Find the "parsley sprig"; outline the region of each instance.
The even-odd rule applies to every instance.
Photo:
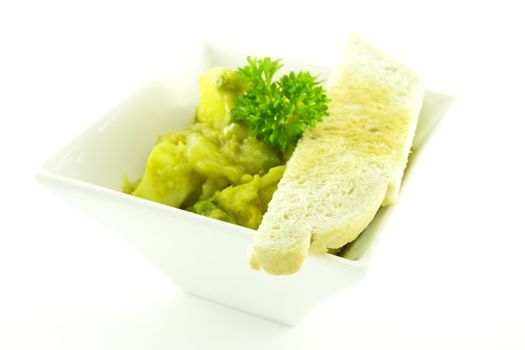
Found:
[[[272,146],[277,146],[283,153],[289,145],[295,145],[303,133],[306,127],[312,127],[327,114],[327,104],[328,100],[325,90],[319,81],[308,72],[292,72],[275,81],[272,80],[276,72],[282,67],[281,60],[272,60],[268,57],[261,59],[247,57],[248,65],[237,69],[238,78],[249,85],[247,91],[236,99],[232,111],[233,121],[243,121],[248,125],[250,132],[262,141]]]

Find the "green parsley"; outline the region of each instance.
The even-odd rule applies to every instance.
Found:
[[[272,80],[276,72],[282,67],[281,60],[272,60],[267,57],[260,59],[247,57],[249,65],[239,68],[236,72],[240,80],[248,84],[248,88],[246,92],[235,99],[232,114],[233,120],[246,122],[251,133],[266,144],[277,147],[284,152],[288,145],[295,145],[303,133],[306,127],[312,127],[327,114],[327,104],[328,100],[325,90],[319,81],[308,72],[292,72],[275,81]]]

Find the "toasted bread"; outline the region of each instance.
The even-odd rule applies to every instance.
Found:
[[[327,89],[329,100],[329,115],[314,127],[305,131],[292,156],[254,239],[251,251],[250,264],[253,269],[262,269],[274,275],[292,274],[299,270],[308,254],[317,255],[325,253],[329,248],[338,248],[355,239],[368,225],[381,205],[389,205],[396,200],[409,153],[424,93],[422,79],[408,67],[354,35],[329,79]]]

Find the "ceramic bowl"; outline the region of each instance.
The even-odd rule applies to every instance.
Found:
[[[353,285],[365,276],[374,241],[378,240],[386,210],[381,210],[371,226],[345,254],[346,258],[329,254],[308,258],[303,268],[295,275],[278,277],[249,269],[247,252],[255,231],[125,194],[120,191],[124,174],[134,179],[142,174],[147,157],[159,135],[182,128],[191,123],[198,98],[198,77],[204,70],[217,65],[238,66],[244,62],[246,54],[242,49],[235,50],[212,43],[204,43],[201,48],[188,52],[174,72],[153,79],[47,160],[36,173],[39,182],[106,226],[122,240],[147,259],[178,286],[186,291],[234,308],[287,324],[295,324],[309,311],[326,299]],[[451,96],[427,91],[413,148],[421,147],[450,104]],[[286,64],[291,69],[307,69],[325,79],[330,69],[321,65],[287,59]],[[409,167],[417,168],[413,161]]]

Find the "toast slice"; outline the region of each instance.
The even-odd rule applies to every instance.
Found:
[[[381,205],[389,205],[396,200],[412,142],[424,94],[422,79],[408,67],[353,35],[338,64],[328,81],[329,115],[315,126],[304,133],[287,165],[286,169],[254,239],[250,255],[250,264],[253,269],[263,269],[268,273],[277,275],[292,274],[299,270],[308,254],[317,255],[325,253],[328,248],[338,248],[355,239],[368,225]]]

